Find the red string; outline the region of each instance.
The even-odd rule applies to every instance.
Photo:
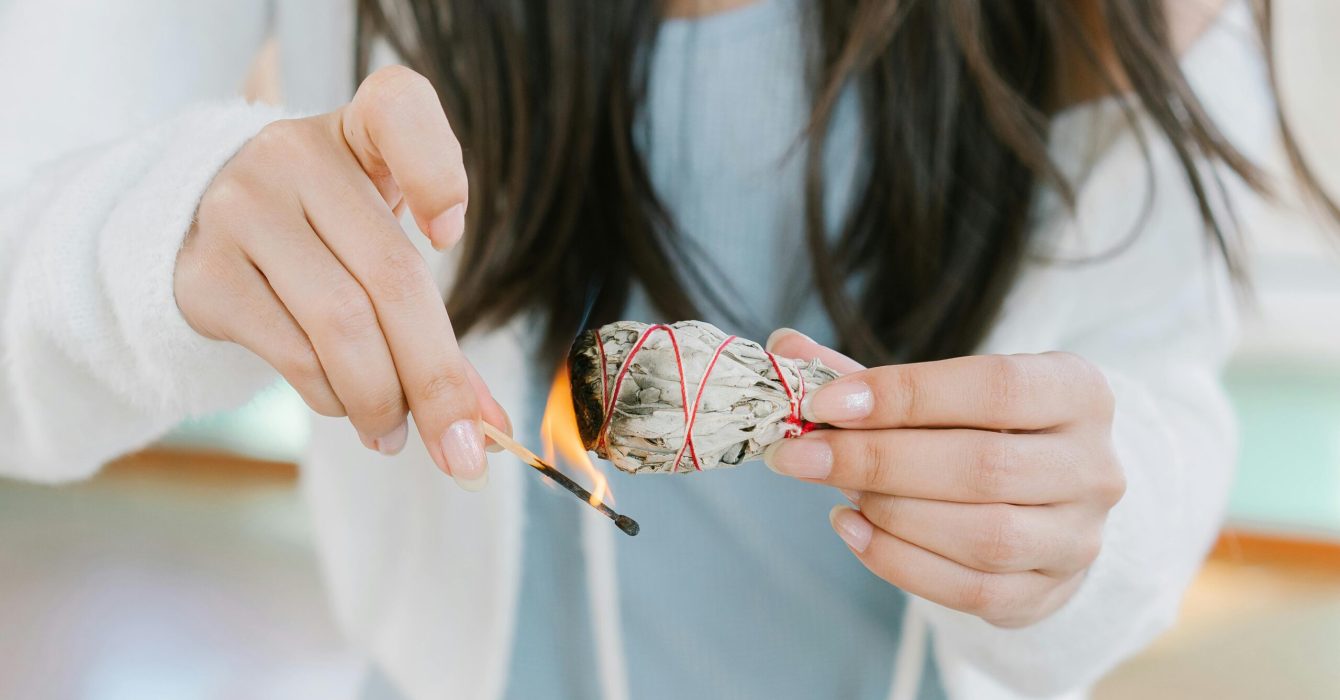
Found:
[[[802,415],[802,406],[806,388],[803,374],[797,372],[799,383],[797,392],[793,391],[775,355],[765,350],[766,354],[771,362],[786,393],[791,406],[791,413],[784,421],[793,427],[788,431],[787,437],[796,437],[814,430],[817,425],[804,419]]]
[[[612,391],[608,392],[604,369],[608,366],[602,340],[597,336],[597,346],[601,361],[601,377],[604,420],[600,430],[597,445],[608,448],[608,435],[613,415],[613,404],[632,365],[633,359],[654,332],[665,331],[669,337],[677,368],[685,422],[683,440],[672,464],[672,471],[676,471],[687,449],[696,471],[702,470],[693,439],[693,429],[709,377],[723,352],[738,337],[733,335],[728,337],[717,346],[700,379],[692,404],[688,401],[687,380],[684,364],[675,329],[665,324],[656,324],[645,329],[621,363],[616,375]],[[795,437],[810,432],[816,425],[802,418],[801,407],[805,393],[804,376],[798,373],[798,388],[793,390],[776,356],[765,350],[765,354],[772,365],[787,396],[792,411],[784,421],[789,426],[785,437]]]

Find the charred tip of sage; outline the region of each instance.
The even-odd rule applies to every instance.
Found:
[[[600,431],[604,423],[604,398],[601,394],[600,376],[605,370],[600,360],[597,344],[601,342],[598,330],[589,330],[580,334],[574,342],[567,359],[573,408],[577,419],[579,433],[586,449],[591,450],[596,448]]]

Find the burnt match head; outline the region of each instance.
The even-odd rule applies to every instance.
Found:
[[[614,522],[619,529],[630,536],[636,536],[640,531],[640,526],[635,520],[625,515],[619,515]]]
[[[604,413],[601,378],[604,371],[598,347],[599,335],[597,330],[590,330],[580,334],[574,342],[568,356],[569,379],[573,406],[584,447],[589,450],[594,449],[605,418]]]

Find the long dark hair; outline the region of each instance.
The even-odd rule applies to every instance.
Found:
[[[1064,56],[1079,56],[1084,68],[1147,112],[1175,151],[1209,233],[1235,270],[1240,262],[1224,225],[1210,208],[1212,186],[1194,164],[1201,158],[1222,162],[1258,192],[1268,190],[1263,174],[1224,137],[1190,89],[1172,48],[1162,0],[817,0],[814,7],[813,112],[807,136],[806,228],[815,282],[846,351],[870,363],[941,358],[971,352],[990,327],[1027,254],[1029,208],[1038,182],[1070,191],[1047,154],[1049,116],[1058,105]],[[537,309],[546,320],[545,347],[555,353],[585,326],[616,320],[634,283],[642,285],[661,312],[674,319],[698,315],[686,285],[705,288],[654,191],[635,144],[634,128],[647,84],[647,54],[655,38],[663,3],[642,0],[360,0],[360,70],[365,68],[370,38],[379,36],[436,86],[464,149],[472,187],[470,231],[448,307],[459,333]],[[870,139],[868,177],[838,236],[824,232],[820,152],[839,94],[850,86],[858,88]],[[1285,127],[1285,143],[1304,184],[1337,214],[1315,185]],[[1269,0],[1255,6],[1268,43]],[[862,273],[869,283],[853,297],[845,281]]]

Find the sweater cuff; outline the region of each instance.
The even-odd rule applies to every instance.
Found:
[[[99,272],[113,311],[143,375],[155,408],[189,416],[240,404],[276,379],[276,373],[251,352],[235,344],[204,338],[189,326],[176,304],[173,281],[177,255],[193,223],[198,204],[216,174],[261,127],[286,116],[280,109],[270,106],[239,101],[197,108],[182,114],[169,125],[160,144],[163,155],[123,198],[110,214],[99,243]]]

